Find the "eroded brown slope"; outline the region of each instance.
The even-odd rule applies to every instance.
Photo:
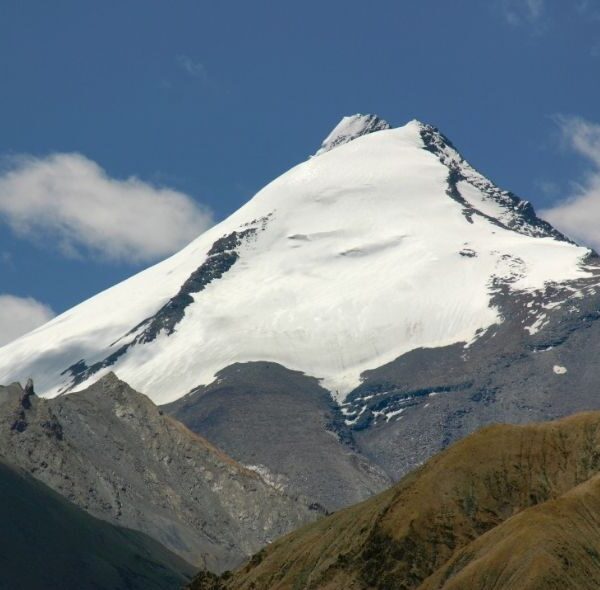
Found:
[[[595,590],[600,587],[600,475],[596,475],[559,498],[525,510],[483,535],[455,554],[447,563],[420,586],[418,590],[462,590],[466,588],[477,590]]]
[[[416,589],[460,550],[482,535],[526,508],[557,498],[600,471],[600,413],[585,413],[558,421],[524,426],[494,426],[486,428],[457,443],[405,478],[393,488],[365,502],[321,520],[275,542],[230,577],[219,581],[220,586],[230,589],[345,588]],[[204,582],[196,584],[196,588],[210,587]]]

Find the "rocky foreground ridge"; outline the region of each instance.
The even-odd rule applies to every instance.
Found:
[[[248,556],[279,536],[322,515],[323,509],[302,499],[289,497],[257,473],[239,464],[175,420],[165,415],[145,396],[135,391],[110,373],[85,391],[49,400],[37,397],[30,382],[24,389],[18,384],[0,388],[0,458],[23,469],[95,517],[145,533],[191,563],[217,571],[235,566]]]

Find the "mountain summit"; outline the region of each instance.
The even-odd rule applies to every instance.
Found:
[[[177,254],[73,308],[42,327],[0,350],[0,383],[34,377],[40,395],[50,397],[84,388],[111,370],[159,404],[176,400],[197,386],[211,383],[219,371],[240,362],[269,361],[317,378],[339,401],[362,383],[362,375],[417,349],[474,343],[487,329],[504,321],[495,300],[502,293],[527,293],[590,275],[581,265],[589,251],[572,243],[535,214],[530,204],[497,187],[469,165],[437,129],[414,120],[397,129],[372,114],[344,118],[326,138],[317,155],[275,179],[227,219],[210,229]]]
[[[344,117],[325,139],[320,148],[315,155],[319,155],[367,134],[382,130],[392,129],[389,123],[375,115],[368,115],[356,114],[356,115]]]

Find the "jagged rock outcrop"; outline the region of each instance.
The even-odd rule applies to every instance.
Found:
[[[146,533],[190,562],[218,571],[231,567],[276,537],[320,516],[323,511],[317,506],[308,507],[308,501],[287,496],[257,473],[242,466],[160,410],[145,396],[136,392],[113,374],[109,374],[88,389],[76,394],[47,400],[30,395],[17,384],[0,389],[0,456],[25,470],[94,516]],[[15,428],[15,415],[22,427]],[[23,399],[28,399],[28,407],[24,407]]]

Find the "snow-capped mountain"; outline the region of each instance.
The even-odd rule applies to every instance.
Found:
[[[315,155],[270,183],[240,209],[173,256],[69,310],[37,330],[0,349],[0,384],[33,377],[39,394],[50,397],[85,388],[110,370],[158,403],[175,401],[197,386],[211,384],[220,370],[238,362],[269,361],[317,378],[339,401],[361,384],[364,371],[372,371],[413,350],[472,343],[504,319],[494,300],[503,290],[516,295],[539,292],[549,285],[584,279],[590,272],[582,265],[589,251],[570,242],[550,225],[537,218],[530,205],[498,187],[474,170],[437,129],[415,120],[395,130],[376,116],[344,117]]]

